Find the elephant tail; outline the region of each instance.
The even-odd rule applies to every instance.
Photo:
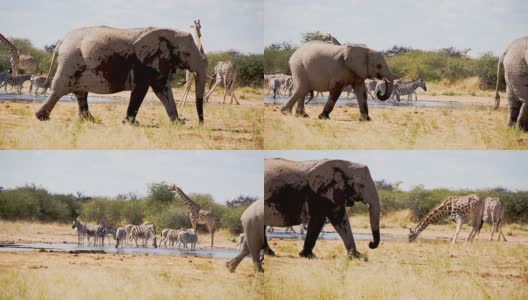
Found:
[[[501,56],[498,61],[497,70],[496,89],[495,101],[495,105],[494,109],[496,110],[499,108],[500,102],[499,88],[500,82],[500,71],[501,67],[503,64],[503,60],[506,53],[506,50]]]
[[[53,76],[52,75],[52,71],[55,59],[57,55],[58,50],[62,42],[62,40],[61,40],[59,41],[58,41],[55,47],[52,58],[50,66],[48,73],[48,76],[45,83],[46,86],[50,86],[50,81]]]

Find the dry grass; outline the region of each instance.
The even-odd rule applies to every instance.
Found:
[[[263,276],[255,273],[250,260],[243,261],[235,273],[229,273],[225,267],[225,259],[217,259],[193,257],[176,257],[141,255],[97,254],[72,254],[60,252],[0,252],[0,299],[168,299],[209,299],[213,297],[219,299],[262,299],[263,291]],[[31,243],[76,243],[76,235],[69,224],[0,221],[0,242]],[[223,229],[215,233],[215,247],[235,247],[234,238]],[[209,234],[202,234],[197,248],[209,246]]]
[[[381,149],[447,149],[451,150],[460,149],[528,149],[528,135],[517,129],[509,128],[506,123],[508,111],[505,107],[496,112],[490,107],[470,107],[462,109],[400,108],[370,108],[371,122],[359,122],[359,111],[357,107],[336,107],[331,115],[331,120],[318,120],[317,117],[322,110],[322,106],[309,106],[305,109],[311,117],[307,119],[283,116],[280,112],[280,106],[266,105],[264,115],[264,149],[271,149]]]
[[[476,96],[483,97],[494,98],[495,94],[495,90],[480,90],[480,81],[479,77],[470,77],[455,82],[451,82],[444,80],[437,82],[426,82],[427,87],[429,91],[427,93],[420,89],[418,90],[418,94],[425,94],[433,96],[441,95],[450,96]]]
[[[105,255],[26,252],[27,253],[0,253],[0,299],[212,299],[262,299],[262,275],[254,274],[252,265],[243,263],[233,275],[227,271],[224,265],[224,260],[190,257],[159,257],[140,255]]]
[[[40,107],[40,103],[26,102],[0,102],[0,149],[166,149],[263,149],[263,127],[262,96],[256,89],[244,88],[237,92],[239,97],[244,95],[245,100],[239,100],[241,105],[218,104],[221,93],[215,93],[211,104],[207,104],[204,109],[205,119],[205,126],[199,126],[194,103],[189,103],[183,108],[178,107],[179,115],[186,119],[186,124],[181,126],[172,124],[159,100],[150,92],[138,115],[139,126],[124,125],[121,123],[126,113],[129,92],[125,92],[110,96],[122,101],[115,104],[90,104],[90,110],[96,119],[95,123],[80,121],[77,117],[77,103],[58,103],[51,115],[51,121],[41,122],[34,117],[34,112]],[[181,99],[181,90],[176,90],[175,99]]]
[[[471,244],[464,245],[463,241],[469,232],[468,226],[464,226],[458,243],[452,246],[448,240],[455,230],[452,225],[435,225],[427,228],[415,243],[409,244],[406,239],[407,229],[401,228],[401,224],[411,225],[408,210],[384,215],[381,222],[389,229],[382,229],[382,234],[392,234],[393,240],[383,240],[378,249],[368,250],[367,241],[355,241],[359,251],[366,256],[366,260],[350,260],[346,258],[342,241],[318,241],[314,249],[317,259],[309,260],[299,258],[297,253],[302,249],[303,241],[271,240],[270,245],[279,257],[266,257],[265,268],[264,292],[267,299],[354,299],[358,298],[375,299],[486,299],[492,298],[507,299],[526,299],[528,295],[528,247],[526,243],[528,236],[528,228],[516,224],[508,225],[505,232],[514,231],[507,242],[488,242],[489,227],[484,227],[479,240]],[[368,233],[368,216],[361,215],[350,218],[354,232]]]

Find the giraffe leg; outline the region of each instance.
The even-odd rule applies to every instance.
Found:
[[[224,92],[223,101],[220,103],[223,104],[225,103],[227,92],[228,94],[229,87],[224,80],[223,84],[224,88]]]
[[[456,228],[455,233],[452,239],[452,244],[456,244],[455,243],[458,237],[458,235],[461,229],[462,223],[462,219],[458,217],[457,216],[456,223]]]
[[[500,237],[502,234],[503,241],[507,241],[502,231],[502,219],[499,219],[498,223],[498,225],[499,223],[498,228],[499,239],[498,239],[500,242]]]
[[[211,248],[213,248],[214,242],[214,235],[215,231],[214,224],[210,223],[208,223],[208,229],[211,235]]]
[[[208,100],[211,95],[215,89],[219,82],[217,79],[214,84],[212,88],[208,91],[204,98],[207,103],[208,101]]]
[[[492,228],[491,237],[490,235],[489,241],[492,241],[493,240],[493,236],[496,228],[496,224],[497,226],[496,222],[493,221]],[[499,237],[500,239],[500,236]]]

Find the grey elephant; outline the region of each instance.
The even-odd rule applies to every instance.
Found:
[[[352,206],[355,201],[361,201],[369,207],[371,229],[373,236],[373,241],[368,245],[372,249],[377,248],[380,241],[379,221],[380,217],[380,204],[376,188],[367,166],[342,160],[333,160],[293,161],[282,159],[266,159],[265,164],[264,202],[265,218],[265,225],[286,227],[304,223],[308,224],[303,250],[298,254],[302,257],[310,258],[314,257],[312,250],[327,218],[342,239],[349,256],[356,257],[360,255],[356,248],[346,209],[347,206]]]
[[[66,34],[57,49],[58,49],[58,67],[51,86],[52,92],[44,103],[36,113],[38,120],[47,120],[59,98],[69,93],[74,93],[78,102],[80,118],[94,119],[88,110],[87,93],[109,94],[129,90],[131,94],[125,120],[134,123],[136,116],[149,87],[151,87],[164,106],[172,122],[180,122],[170,85],[170,77],[178,69],[185,69],[196,74],[196,106],[199,122],[203,124],[203,100],[208,64],[205,54],[199,50],[190,33],[175,30],[151,27],[130,29],[121,29],[102,26],[76,29]]]
[[[504,65],[504,76],[506,84],[506,96],[508,100],[510,108],[510,115],[508,125],[511,127],[516,124],[522,131],[528,131],[528,55],[528,35],[513,41],[506,49],[500,58],[497,67],[496,98],[495,109],[498,109],[500,102],[499,90],[500,74],[501,65]]]
[[[241,216],[241,220],[244,232],[245,238],[243,242],[242,249],[236,257],[225,263],[230,272],[234,272],[238,265],[246,256],[250,254],[258,272],[263,272],[262,262],[260,258],[260,251],[265,249],[267,245],[264,233],[264,203],[262,199],[260,199],[251,204],[243,213]]]
[[[378,99],[384,101],[390,97],[393,87],[393,75],[383,56],[380,52],[362,46],[334,45],[319,41],[313,41],[305,44],[294,52],[289,61],[292,73],[294,86],[293,94],[280,111],[284,114],[291,114],[293,106],[297,102],[296,114],[305,117],[309,117],[304,110],[304,96],[311,91],[330,91],[329,97],[322,112],[319,116],[320,119],[328,119],[342,91],[350,83],[356,95],[361,116],[360,120],[369,120],[367,100],[367,92],[364,82],[366,78],[376,78],[387,82],[387,88],[384,95],[380,91],[376,95]]]

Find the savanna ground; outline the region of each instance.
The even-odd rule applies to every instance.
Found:
[[[28,252],[0,252],[0,299],[170,299],[263,299],[263,275],[254,273],[252,264],[249,259],[244,260],[235,273],[229,273],[224,265],[227,260],[186,256],[179,257],[169,256],[104,254],[71,254],[67,252],[47,252],[32,251]],[[0,221],[0,243],[35,243],[39,242],[50,243],[76,243],[76,234],[68,224],[48,223],[14,222]],[[235,248],[236,239],[225,231],[219,231],[215,236],[215,247],[226,248]],[[199,236],[198,248],[208,248],[209,236],[206,232]]]
[[[412,149],[447,149],[451,150],[462,149],[528,149],[528,134],[507,126],[508,110],[505,94],[501,92],[501,105],[498,111],[493,110],[495,92],[479,90],[470,79],[456,84],[436,83],[427,83],[428,92],[418,91],[418,102],[422,99],[433,101],[455,101],[466,105],[459,108],[389,107],[369,107],[369,114],[372,120],[368,122],[359,121],[360,114],[357,106],[336,106],[330,116],[331,120],[320,120],[316,118],[321,112],[324,105],[313,105],[305,106],[310,118],[300,118],[281,115],[280,105],[265,105],[264,114],[264,149],[378,149]],[[407,101],[405,96],[401,101]]]
[[[139,126],[123,125],[122,121],[126,114],[130,92],[122,92],[104,97],[116,99],[116,103],[90,103],[90,93],[88,99],[91,113],[97,119],[94,123],[80,120],[77,114],[78,110],[76,100],[69,103],[58,102],[50,116],[51,120],[46,122],[40,122],[33,116],[42,103],[30,101],[0,101],[0,149],[172,149],[263,149],[263,119],[262,94],[260,90],[246,87],[235,90],[240,105],[218,104],[223,98],[223,89],[216,89],[208,104],[204,105],[205,126],[199,126],[194,100],[193,91],[184,107],[178,106],[178,114],[185,119],[186,125],[176,125],[171,123],[163,106],[150,89],[138,114]],[[173,90],[175,101],[182,99],[183,88]],[[25,87],[23,92],[27,92],[29,88]]]
[[[403,227],[411,226],[409,210],[387,214],[382,220],[381,225],[382,241],[379,247],[373,250],[368,248],[368,241],[356,240],[357,249],[367,258],[350,260],[346,258],[344,247],[341,241],[318,240],[314,250],[317,259],[308,260],[299,258],[298,253],[302,248],[303,240],[271,240],[270,244],[278,257],[266,257],[265,262],[264,292],[266,299],[521,299],[528,299],[528,227],[516,224],[507,225],[502,229],[509,242],[488,241],[490,230],[489,224],[484,226],[478,240],[470,244],[464,245],[464,240],[470,232],[469,226],[464,224],[456,245],[451,245],[449,240],[454,232],[454,224],[429,226],[419,237],[416,242],[410,244],[407,240],[408,229]],[[360,215],[351,217],[352,228],[355,233],[369,234],[368,216]],[[383,240],[385,234],[389,234],[392,239]],[[331,230],[329,226],[324,230]]]

